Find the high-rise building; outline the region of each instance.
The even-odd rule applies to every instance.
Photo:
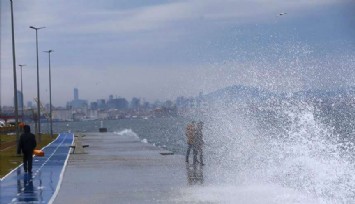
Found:
[[[140,106],[140,99],[139,99],[135,97],[133,97],[131,101],[130,106],[132,109],[138,109]]]
[[[91,102],[90,105],[90,109],[93,110],[97,110],[98,108],[98,103],[96,102]]]
[[[67,107],[71,107],[69,108],[73,109],[88,108],[88,102],[85,100],[83,100],[79,99],[79,92],[77,88],[74,88],[74,100],[73,100],[70,102],[68,102]]]
[[[113,99],[107,103],[108,108],[119,109],[119,110],[123,110],[127,109],[129,104],[127,100],[124,98],[115,98],[117,99]]]
[[[77,88],[74,88],[74,100],[78,100],[79,98],[79,93]]]
[[[32,101],[28,101],[27,103],[27,107],[30,108],[32,108],[33,104]]]
[[[98,109],[102,109],[100,110],[106,109],[106,100],[104,99],[98,99],[97,101],[97,105]]]
[[[21,110],[22,110],[24,106],[23,101],[23,95],[21,91],[17,91],[17,99],[18,109]]]

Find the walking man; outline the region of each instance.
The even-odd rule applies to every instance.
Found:
[[[30,128],[30,126],[26,125],[25,124],[23,128],[24,132],[20,137],[19,144],[19,148],[18,153],[23,153],[23,163],[24,171],[27,172],[32,173],[32,168],[33,152],[37,144],[36,142],[35,135],[31,133]]]
[[[192,123],[187,125],[185,135],[186,135],[188,148],[187,147],[186,160],[184,161],[189,162],[189,157],[191,149],[193,149],[193,163],[195,163],[197,159],[197,155],[196,150],[194,143],[195,143],[195,134],[196,132],[195,121],[192,121]]]

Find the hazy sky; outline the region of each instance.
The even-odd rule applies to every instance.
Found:
[[[309,88],[334,87],[345,85],[355,85],[355,3],[351,0],[198,0],[102,0],[14,0],[15,37],[16,47],[16,64],[26,64],[23,71],[23,78],[25,103],[36,97],[36,64],[35,31],[28,26],[47,27],[39,31],[39,57],[41,101],[45,104],[49,102],[48,83],[48,54],[41,52],[52,48],[52,86],[53,104],[57,106],[73,99],[73,88],[79,88],[79,98],[93,101],[99,98],[107,98],[111,94],[129,99],[134,96],[145,98],[147,101],[173,99],[180,95],[195,96],[201,91],[207,93],[227,86],[239,84],[257,86],[276,91],[292,91]],[[10,0],[1,0],[1,105],[13,105],[13,83],[11,37]],[[21,77],[18,71],[18,83]],[[288,14],[280,16],[283,11]]]

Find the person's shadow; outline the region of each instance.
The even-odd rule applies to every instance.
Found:
[[[22,176],[21,173],[20,167],[19,169],[18,167],[17,174],[17,187],[18,197],[18,201],[23,202],[33,202],[38,201],[38,195],[34,187],[33,182],[32,174],[26,173],[25,172]]]
[[[187,180],[189,185],[198,185],[196,184],[202,185],[204,183],[203,172],[203,166],[198,164],[192,164],[186,163]]]

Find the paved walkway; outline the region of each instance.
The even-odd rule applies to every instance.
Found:
[[[64,178],[58,195],[54,201],[55,204],[70,203],[74,203],[78,204],[83,203],[87,204],[92,203],[182,203],[179,199],[182,188],[186,188],[190,184],[203,183],[203,176],[201,167],[195,168],[185,164],[183,155],[171,155],[169,151],[162,150],[150,144],[143,143],[137,138],[133,136],[125,136],[112,133],[84,133],[87,135],[81,141],[82,145],[91,145],[83,150],[87,153],[79,153],[71,154],[69,161],[64,174]]]
[[[1,179],[0,188],[0,204],[15,203],[48,203],[57,191],[57,185],[60,181],[60,176],[63,172],[63,168],[68,158],[69,147],[72,143],[73,139],[73,134],[67,133],[63,133],[58,136],[56,140],[44,148],[45,156],[43,157],[34,157],[33,164],[32,174],[24,173],[22,165],[21,165],[13,171]]]

